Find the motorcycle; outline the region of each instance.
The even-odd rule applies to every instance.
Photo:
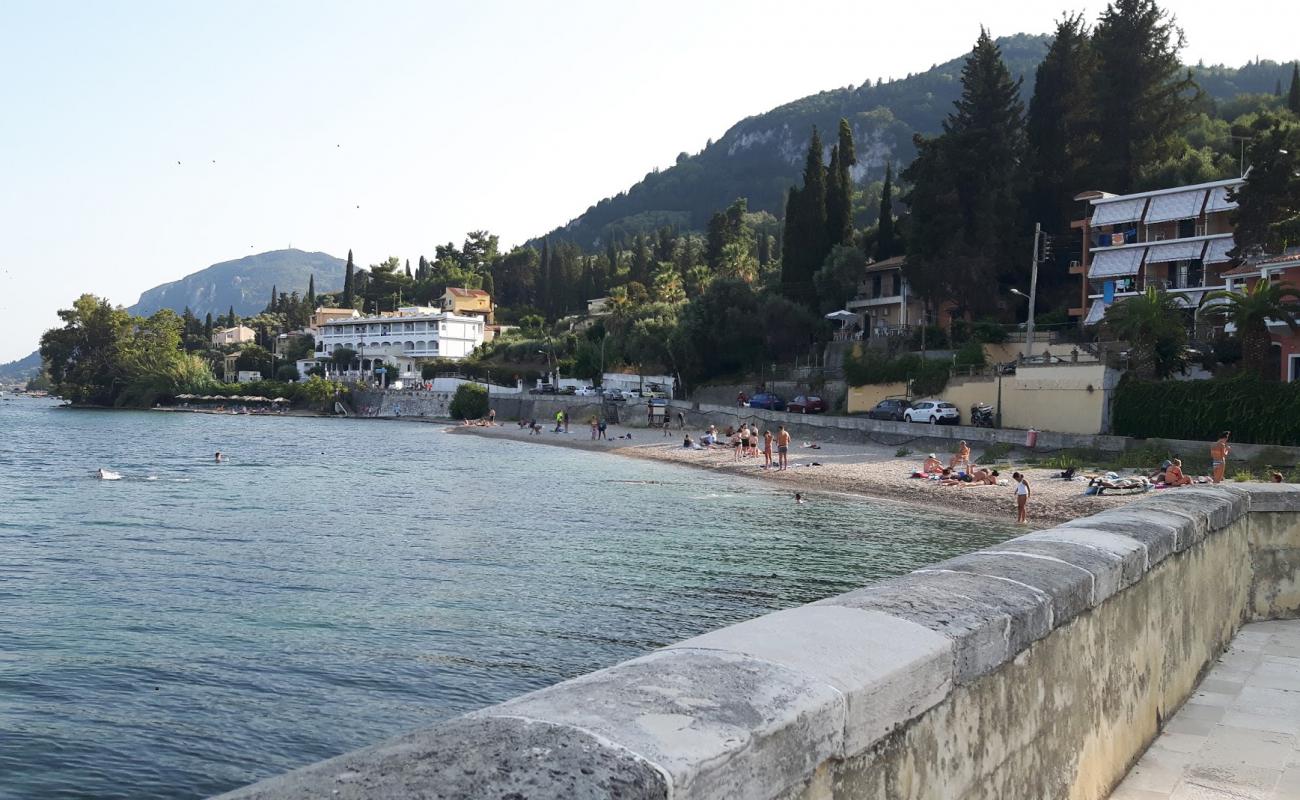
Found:
[[[975,427],[991,428],[995,427],[995,412],[992,406],[982,403],[971,406],[970,415],[970,424]]]

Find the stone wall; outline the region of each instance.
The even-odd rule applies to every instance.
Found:
[[[355,798],[380,796],[566,798],[917,798],[1104,798],[1183,701],[1241,624],[1251,620],[1300,616],[1300,488],[1243,484],[1175,490],[821,601],[730,626],[472,714],[233,792],[227,798]]]

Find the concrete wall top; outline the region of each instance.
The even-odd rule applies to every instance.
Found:
[[[966,701],[982,678],[1018,663],[1031,647],[1144,580],[1161,564],[1217,536],[1239,535],[1247,513],[1300,513],[1300,487],[1242,484],[1177,490],[1032,534],[841,595],[733,625],[460,718],[233,792],[227,798],[373,797],[377,796],[579,798],[771,798],[799,796],[817,783],[821,765],[871,756],[886,738],[964,691]],[[1279,551],[1300,572],[1300,540]],[[1300,615],[1300,599],[1276,592],[1272,596],[1295,604],[1280,613]]]

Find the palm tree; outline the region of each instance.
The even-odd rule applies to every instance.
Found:
[[[1116,338],[1127,341],[1130,345],[1130,366],[1138,377],[1164,379],[1183,369],[1186,362],[1187,333],[1181,308],[1169,294],[1149,286],[1143,294],[1117,301],[1106,310],[1104,324]]]
[[[1268,329],[1269,322],[1285,324],[1293,333],[1300,332],[1300,295],[1294,287],[1261,278],[1244,291],[1222,290],[1210,292],[1205,297],[1201,308],[1213,305],[1205,312],[1225,318],[1234,325],[1241,343],[1243,366],[1255,374],[1274,380],[1281,379],[1279,374],[1266,375],[1272,341]]]

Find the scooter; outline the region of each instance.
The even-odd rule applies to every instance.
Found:
[[[995,427],[995,413],[993,407],[987,404],[981,403],[972,406],[970,413],[970,424],[975,427],[991,428]]]

